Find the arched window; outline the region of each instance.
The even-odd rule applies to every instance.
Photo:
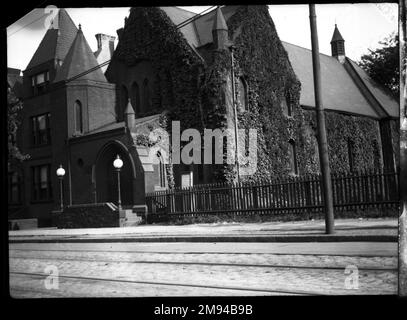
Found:
[[[125,85],[122,85],[121,87],[121,91],[120,98],[121,96],[120,103],[120,108],[121,109],[117,110],[117,117],[118,121],[122,121],[124,116],[124,112],[126,109],[129,97],[128,96],[128,91]]]
[[[158,170],[159,176],[159,182],[161,187],[165,187],[166,185],[166,174],[165,165],[161,154],[158,150],[157,155],[158,159],[159,158]]]
[[[287,91],[283,97],[282,96],[281,103],[281,107],[284,115],[290,117],[292,116],[293,110],[293,102],[291,98],[291,94],[288,92]]]
[[[246,82],[244,79],[245,78],[240,77],[238,83],[238,103],[239,109],[240,111],[244,111],[247,110],[248,102],[248,90]]]
[[[147,112],[150,110],[151,106],[151,97],[149,83],[148,79],[146,77],[143,82],[143,112]]]
[[[294,140],[290,140],[289,143],[289,153],[290,169],[290,173],[293,174],[297,175],[298,174],[298,170],[297,159],[295,142]]]
[[[381,166],[381,158],[379,144],[377,140],[376,139],[372,141],[373,155],[373,164],[375,168],[380,168]]]
[[[138,82],[133,82],[131,89],[131,96],[133,109],[134,109],[136,114],[139,114],[140,112],[140,98],[139,87],[137,83]]]
[[[355,166],[354,159],[354,143],[349,137],[347,141],[348,155],[349,169],[351,172],[354,171],[354,164]]]
[[[75,119],[75,133],[83,133],[83,118],[82,114],[83,110],[82,109],[82,105],[80,101],[78,100],[76,100],[74,105]]]

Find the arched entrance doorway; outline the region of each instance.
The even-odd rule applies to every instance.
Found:
[[[116,158],[118,154],[123,161],[123,166],[120,172],[121,201],[123,206],[133,205],[133,179],[134,179],[132,163],[129,155],[122,145],[116,142],[111,142],[102,149],[96,161],[96,188],[97,202],[112,202],[116,204],[118,203],[118,197],[117,172],[113,166],[113,162]]]

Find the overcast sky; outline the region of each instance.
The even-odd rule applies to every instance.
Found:
[[[372,3],[368,4],[338,4],[316,5],[317,23],[320,52],[330,55],[330,42],[336,22],[345,41],[346,55],[357,62],[361,55],[368,52],[368,48],[375,49],[379,42],[393,32],[397,32],[398,25],[397,21],[398,7],[396,3],[387,3],[377,4]],[[29,62],[45,33],[52,14],[50,10],[44,9],[35,9],[7,28],[7,34],[8,66],[24,70]],[[68,13],[76,25],[81,24],[85,36],[91,48],[95,51],[97,46],[95,36],[98,32],[117,36],[116,30],[123,27],[124,19],[129,13],[129,8],[66,8]],[[269,5],[269,11],[277,29],[278,34],[281,40],[307,48],[311,48],[308,5]],[[198,13],[209,7],[180,7]]]

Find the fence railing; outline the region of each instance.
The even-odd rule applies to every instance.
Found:
[[[149,213],[185,214],[190,213],[221,213],[258,212],[262,213],[281,212],[291,212],[295,213],[308,212],[318,212],[323,210],[323,195],[320,175],[305,175],[305,176],[268,180],[258,182],[228,183],[223,183],[199,185],[187,188],[177,188],[170,190],[154,192],[146,195],[146,200]],[[333,194],[333,199],[335,210],[355,209],[362,209],[372,207],[388,207],[397,206],[399,201],[398,184],[398,176],[396,172],[366,171],[355,173],[335,173],[331,175]]]

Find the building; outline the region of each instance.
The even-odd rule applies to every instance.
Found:
[[[50,225],[51,211],[59,207],[59,181],[55,173],[60,164],[64,167],[63,192],[65,205],[89,203],[117,202],[117,178],[112,163],[118,154],[124,163],[120,175],[123,207],[145,204],[145,193],[174,187],[236,179],[236,166],[225,164],[166,164],[161,154],[154,151],[157,143],[149,137],[152,130],[162,128],[170,132],[172,121],[180,121],[180,131],[195,127],[200,133],[206,128],[234,128],[234,105],[239,128],[257,128],[258,157],[256,174],[239,177],[245,180],[254,180],[272,176],[299,175],[319,172],[312,74],[311,51],[280,40],[266,6],[224,6],[201,16],[175,7],[132,8],[123,28],[118,30],[118,44],[113,53],[113,36],[96,35],[99,50],[93,53],[79,26],[75,25],[64,9],[60,9],[57,20],[47,32],[23,74],[23,110],[19,144],[23,152],[30,154],[31,159],[14,165],[10,173],[18,178],[15,184],[11,178],[10,187],[19,194],[12,206],[18,209],[20,218],[37,217],[40,225]],[[380,167],[395,171],[398,130],[398,103],[385,90],[376,84],[353,61],[346,57],[344,41],[336,25],[332,40],[332,56],[321,55],[323,101],[325,106],[331,167],[333,171],[365,170]],[[97,65],[111,59],[105,71]]]

